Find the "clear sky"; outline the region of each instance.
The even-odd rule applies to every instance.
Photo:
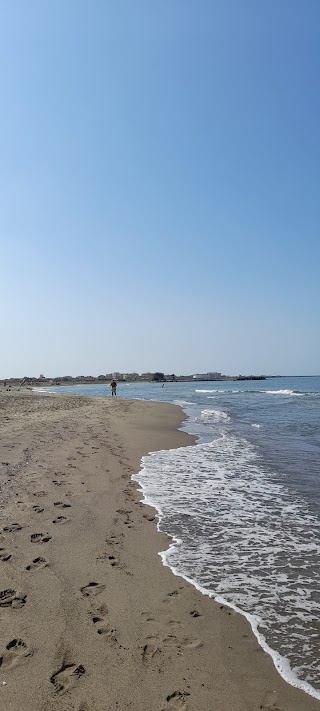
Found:
[[[226,373],[314,374],[320,372],[320,219],[320,0],[151,0],[2,0],[0,7],[0,257],[1,333],[0,377],[103,374],[112,371],[163,371],[177,374],[217,370]]]

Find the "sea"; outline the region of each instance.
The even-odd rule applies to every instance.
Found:
[[[197,436],[196,445],[151,453],[142,459],[141,471],[132,478],[138,482],[145,502],[155,507],[158,513],[158,528],[172,537],[169,548],[160,554],[164,564],[218,602],[230,606],[247,618],[260,644],[272,657],[278,671],[291,684],[320,699],[320,377],[280,377],[257,381],[239,381],[118,384],[118,397],[162,401],[179,404],[187,416],[181,429]],[[93,396],[110,396],[110,385],[81,385],[44,388],[45,392],[74,393]]]

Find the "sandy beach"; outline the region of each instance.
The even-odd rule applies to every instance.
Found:
[[[158,552],[168,547],[168,538],[157,531],[155,511],[141,503],[141,496],[131,476],[139,471],[141,457],[151,451],[193,444],[193,438],[177,429],[184,418],[178,406],[150,402],[37,394],[27,390],[7,392],[4,387],[0,395],[0,511],[0,705],[1,711],[123,711],[320,711],[320,702],[287,684],[276,671],[271,658],[262,651],[244,617],[200,594],[197,590],[163,566]]]

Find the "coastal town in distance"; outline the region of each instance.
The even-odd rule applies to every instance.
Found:
[[[262,375],[238,375],[234,376],[224,375],[219,372],[212,372],[183,375],[167,374],[158,372],[148,372],[140,374],[134,372],[130,373],[113,372],[97,376],[77,376],[75,377],[66,375],[52,378],[42,374],[38,377],[25,377],[4,379],[0,380],[0,382],[8,386],[13,385],[45,386],[53,385],[57,386],[61,385],[109,383],[114,379],[120,382],[126,382],[130,383],[137,382],[177,382],[210,381],[230,381],[253,380],[264,380],[270,376]]]

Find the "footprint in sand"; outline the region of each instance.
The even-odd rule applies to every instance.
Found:
[[[104,553],[97,557],[97,561],[108,561],[112,567],[124,567],[120,565],[120,560],[113,555],[108,553]]]
[[[11,668],[15,666],[25,658],[31,656],[32,652],[23,640],[16,638],[9,642],[6,646],[5,652],[0,657],[0,667],[4,669]]]
[[[144,518],[149,521],[151,522],[155,521],[155,516],[153,515],[147,514],[143,514],[143,518]]]
[[[142,651],[142,659],[144,663],[151,661],[155,655],[159,650],[159,638],[156,636],[149,636],[146,641],[146,644],[143,646]]]
[[[33,505],[32,508],[35,513],[42,513],[44,510],[44,508],[43,508],[38,505]]]
[[[190,696],[189,692],[184,691],[182,692],[178,691],[174,691],[174,692],[170,694],[166,697],[166,701],[165,706],[160,711],[187,711],[188,707],[186,697]]]
[[[99,594],[104,590],[106,586],[103,584],[95,582],[90,582],[89,584],[85,586],[80,589],[81,593],[86,597],[93,597]]]
[[[26,594],[18,592],[12,589],[7,589],[0,592],[0,607],[6,607],[19,608],[23,607],[26,602],[27,596]]]
[[[112,567],[116,567],[120,565],[120,562],[118,558],[117,558],[113,555],[108,555],[108,559]]]
[[[120,509],[116,510],[116,513],[124,517],[123,520],[123,522],[124,524],[129,526],[130,529],[132,523],[133,523],[132,519],[130,517],[131,512],[132,514],[132,510],[128,509]]]
[[[96,626],[96,630],[99,635],[105,635],[115,640],[114,634],[115,630],[111,628],[111,626],[108,621],[108,609],[106,605],[102,604],[97,610],[96,612],[90,614],[92,622]]]
[[[23,511],[27,511],[29,509],[29,505],[26,503],[22,501],[19,501],[15,503],[19,506],[19,509]]]
[[[201,614],[196,610],[192,610],[191,612],[190,610],[190,615],[195,618],[200,617],[201,617]]]
[[[181,643],[183,648],[186,649],[195,649],[200,648],[203,644],[201,639],[194,639],[186,637],[184,637]]]
[[[26,565],[26,570],[31,571],[39,570],[40,569],[48,566],[48,563],[45,558],[41,557],[36,557],[38,558],[33,559],[32,563],[27,566]]]
[[[177,620],[172,619],[168,621],[168,625],[169,624],[171,629],[175,629],[176,631],[180,630],[181,626],[181,622]]]
[[[36,543],[45,543],[50,541],[52,537],[47,533],[46,534],[40,533],[33,533],[35,534],[31,534],[31,542]]]
[[[54,524],[61,524],[69,522],[69,519],[67,517],[60,515],[54,520],[53,521]]]
[[[22,530],[22,528],[20,524],[18,523],[13,523],[9,525],[4,527],[3,528],[3,532],[7,533],[16,532]]]
[[[143,661],[150,661],[158,650],[174,648],[178,651],[182,649],[187,650],[191,650],[196,649],[202,646],[202,641],[199,639],[193,639],[185,636],[181,641],[175,634],[170,634],[163,638],[157,635],[150,635],[146,638],[146,642],[143,648],[142,655]]]
[[[162,646],[168,646],[168,644],[172,644],[177,638],[168,638],[162,639],[157,635],[154,634],[147,636],[146,641],[142,649],[142,661],[145,663],[150,662],[158,651],[161,651]]]
[[[280,707],[278,707],[277,703],[276,705],[275,692],[267,692],[265,695],[263,702],[260,706],[259,708],[263,711],[281,711]]]
[[[226,614],[227,614],[230,616],[237,614],[236,613],[234,609],[224,605],[220,605],[220,610]]]
[[[33,495],[34,496],[38,498],[41,498],[47,495],[48,494],[44,491],[37,491],[39,492],[34,492]]]
[[[12,556],[12,555],[9,551],[4,548],[0,548],[0,561],[6,562],[10,560]]]
[[[106,542],[109,546],[118,545],[122,546],[122,542],[118,538],[116,535],[111,535],[105,539]],[[124,534],[122,532],[120,535],[120,538],[123,538]]]
[[[59,509],[63,509],[71,507],[71,504],[66,503],[62,502],[58,501],[60,502],[54,502],[54,506]]]
[[[176,589],[166,594],[168,595],[164,598],[163,602],[168,603],[172,602],[172,601],[180,595],[180,591],[177,589]]]
[[[66,691],[74,686],[77,681],[85,674],[85,670],[82,665],[68,664],[64,664],[61,668],[51,676],[50,681],[55,686],[55,693],[62,694]]]
[[[174,646],[180,649],[182,648],[188,650],[196,649],[202,646],[202,640],[193,638],[185,637],[181,639],[177,638],[175,634],[171,634],[166,637],[162,639],[162,644],[166,647]]]
[[[145,617],[146,622],[151,622],[155,621],[155,618],[151,617],[149,612],[142,612],[141,615],[144,619]]]

